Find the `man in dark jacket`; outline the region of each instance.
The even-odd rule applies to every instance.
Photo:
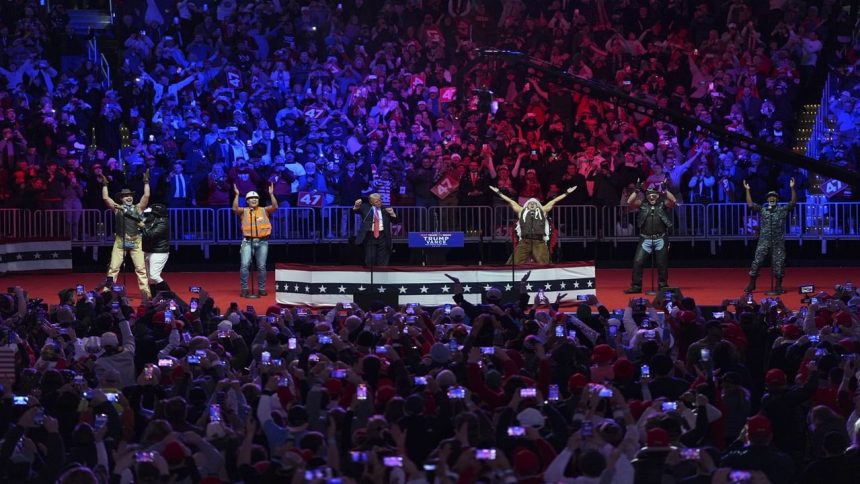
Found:
[[[803,385],[789,386],[785,372],[780,369],[772,369],[768,371],[765,378],[766,392],[761,401],[760,413],[770,419],[774,427],[773,443],[775,447],[799,460],[804,452],[806,439],[805,410],[804,405],[811,399],[818,387],[819,379],[816,361],[810,361],[807,366],[808,371],[807,382]]]
[[[168,211],[164,205],[157,203],[145,210],[146,217],[144,221],[139,224],[143,238],[143,247],[150,286],[150,290],[153,295],[159,291],[167,291],[171,289],[160,275],[169,257],[170,233]]]
[[[748,471],[759,470],[765,473],[771,482],[793,482],[794,464],[791,458],[770,445],[773,435],[773,428],[769,419],[761,415],[757,415],[748,419],[747,424],[739,439],[732,444],[720,463],[721,467],[728,467],[732,469]]]

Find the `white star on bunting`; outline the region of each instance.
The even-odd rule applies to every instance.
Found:
[[[491,286],[488,284],[484,286],[484,290],[486,291],[490,291],[488,290],[492,289],[492,286]]]
[[[404,286],[400,286],[399,289],[399,293],[401,294],[405,294],[407,290],[408,289]]]
[[[529,283],[527,283],[526,288],[529,291],[533,290],[532,289],[532,285]]]
[[[328,288],[324,285],[320,285],[318,289],[320,293],[326,293],[327,289]]]
[[[587,285],[590,289],[593,285],[593,282],[592,281],[589,281],[588,280]]]
[[[295,284],[297,285],[294,285],[294,292],[298,292],[299,290],[299,285]]]
[[[566,288],[566,283],[562,281],[560,284],[560,287],[562,290]]]
[[[18,260],[23,260],[23,256],[22,254],[18,254],[16,258]]]
[[[379,286],[378,288],[378,292],[380,293],[384,293],[386,290],[384,286]]]
[[[423,294],[427,294],[429,289],[425,286],[423,286],[420,288],[420,292]]]
[[[307,285],[305,285],[304,288],[305,288],[305,292],[310,292],[310,287]]]
[[[550,284],[552,283],[546,283],[544,286],[545,290],[550,290],[552,285]]]
[[[574,282],[574,288],[579,288],[579,284],[580,286],[579,282]]]
[[[447,293],[449,292],[450,288],[450,287],[446,285],[441,287],[442,292]]]
[[[509,284],[507,284],[503,287],[505,287],[505,291],[511,291],[511,290],[513,286]]]
[[[338,292],[341,293],[345,293],[346,289],[343,285],[342,285],[338,287]]]
[[[39,253],[35,253],[34,255],[34,259],[41,259],[41,254]]]
[[[53,258],[55,259],[59,257],[59,254],[56,252],[55,251],[52,255]]]
[[[365,291],[366,289],[363,285],[361,286],[359,286],[358,290],[361,291]]]
[[[464,292],[470,292],[471,290],[471,286],[467,285],[462,288],[464,288]]]

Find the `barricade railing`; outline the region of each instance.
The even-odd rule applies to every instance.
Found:
[[[71,241],[73,246],[97,246],[103,243],[103,234],[99,232],[103,227],[103,214],[101,210],[93,209],[55,209],[53,210],[37,210],[32,213],[32,228],[29,235],[36,238],[63,238],[68,237]]]
[[[433,230],[445,232],[463,231],[467,241],[474,241],[481,240],[488,241],[494,239],[493,228],[493,216],[492,207],[486,206],[461,206],[451,207],[441,206],[428,208],[428,216],[435,226]]]
[[[402,243],[411,231],[464,231],[467,241],[509,242],[516,219],[514,211],[505,206],[392,207],[399,215],[392,227],[394,242]],[[0,238],[70,237],[74,246],[112,245],[114,238],[114,215],[112,210],[40,210],[0,209]],[[709,241],[713,244],[734,240],[756,240],[759,232],[759,215],[742,203],[725,204],[683,204],[670,211],[674,225],[669,235],[676,241]],[[349,206],[332,206],[323,208],[295,207],[278,209],[271,217],[273,228],[271,241],[281,243],[343,242],[353,236],[362,220]],[[593,242],[603,240],[614,242],[632,242],[638,239],[637,212],[626,207],[556,206],[551,215],[561,241]],[[844,202],[822,203],[808,202],[798,204],[786,218],[784,232],[786,240],[860,240],[860,202]],[[240,218],[229,209],[187,208],[170,210],[171,241],[173,245],[200,245],[208,252],[208,246],[215,243],[237,244],[242,239]]]
[[[30,236],[31,219],[33,212],[22,209],[0,209],[0,238],[9,239],[14,239],[25,238]]]

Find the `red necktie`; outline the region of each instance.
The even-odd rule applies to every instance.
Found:
[[[476,181],[477,175],[474,173],[472,173],[472,182],[473,186],[476,186]]]
[[[380,232],[380,219],[378,211],[374,208],[373,227],[373,234],[374,238],[379,238]]]

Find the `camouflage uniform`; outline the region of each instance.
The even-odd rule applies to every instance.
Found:
[[[791,202],[784,205],[777,205],[772,208],[756,204],[752,205],[751,210],[760,213],[760,233],[752,265],[749,274],[753,278],[758,276],[760,267],[770,251],[772,262],[772,268],[774,277],[781,280],[784,275],[785,253],[784,234],[786,217],[795,208],[795,203]]]

